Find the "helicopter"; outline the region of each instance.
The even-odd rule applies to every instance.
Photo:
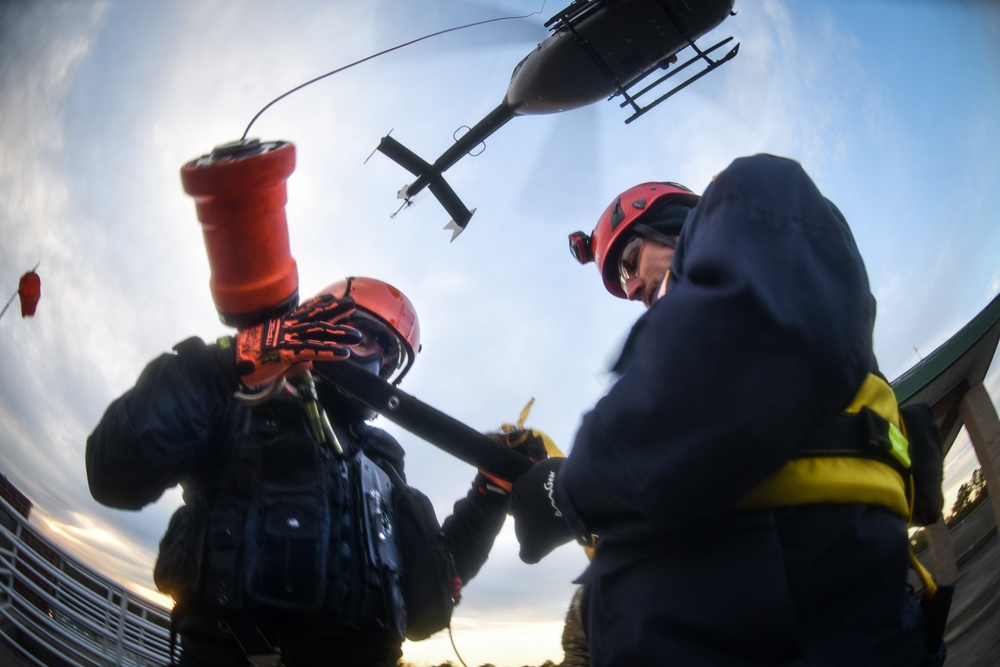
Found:
[[[391,136],[383,136],[376,149],[417,177],[396,194],[408,206],[412,197],[427,187],[452,218],[444,228],[452,232],[451,242],[464,230],[476,209],[468,209],[443,177],[444,172],[516,116],[551,114],[579,108],[606,98],[622,97],[621,108],[631,107],[633,113],[624,122],[628,124],[685,87],[738,55],[738,42],[716,60],[709,55],[733,41],[731,36],[703,50],[694,42],[733,14],[733,0],[575,0],[543,24],[552,33],[515,66],[503,101],[443,153],[432,165]],[[700,62],[704,67],[643,106],[638,100],[687,68]],[[678,53],[690,45],[695,54],[678,66]],[[639,84],[663,70],[668,71],[636,91]]]

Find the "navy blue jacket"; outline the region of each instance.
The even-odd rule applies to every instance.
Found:
[[[906,594],[907,535],[902,521],[879,508],[858,505],[801,507],[776,511],[735,513],[730,509],[745,493],[784,466],[814,422],[847,407],[868,372],[877,369],[872,347],[875,304],[861,257],[843,216],[819,191],[795,161],[760,154],[736,160],[711,183],[687,219],[674,256],[668,292],[635,325],[618,366],[621,378],[584,418],[570,454],[556,481],[557,501],[575,535],[599,535],[598,549],[587,575],[589,636],[594,666],[626,664],[799,665],[918,664],[923,658],[923,623],[916,605]]]

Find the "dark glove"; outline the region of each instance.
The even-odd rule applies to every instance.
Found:
[[[314,361],[335,361],[347,358],[350,354],[350,347],[359,343],[362,336],[357,329],[336,323],[350,316],[356,308],[352,298],[337,298],[327,293],[306,301],[286,317],[273,319],[239,332],[235,339],[236,371],[246,387],[257,387],[276,380],[291,366],[298,363]]]
[[[524,563],[535,564],[557,547],[574,539],[555,500],[555,485],[558,471],[566,458],[550,458],[539,462],[514,482],[511,495],[511,510],[515,523],[515,532],[520,548],[519,556]]]
[[[495,435],[499,441],[506,446],[518,452],[523,454],[536,463],[549,457],[550,453],[546,445],[547,436],[543,433],[534,429],[515,428],[509,431],[503,431]]]
[[[534,464],[553,456],[563,456],[562,452],[558,449],[547,435],[534,429],[525,429],[518,427],[511,427],[511,429],[487,434],[492,439],[529,459]],[[476,487],[491,493],[509,493],[513,483],[480,470],[474,483]]]

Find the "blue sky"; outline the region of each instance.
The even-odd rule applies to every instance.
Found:
[[[427,192],[394,218],[396,191],[411,179],[402,168],[372,151],[387,132],[430,161],[447,148],[458,128],[472,125],[501,101],[514,65],[546,35],[542,22],[563,6],[549,1],[539,15],[442,35],[353,68],[283,99],[257,120],[249,136],[295,142],[298,166],[289,180],[288,229],[304,295],[349,274],[374,275],[397,285],[413,300],[421,318],[424,348],[402,388],[485,432],[513,420],[530,397],[537,398],[529,420],[569,451],[579,418],[609,386],[608,366],[641,306],[610,298],[592,267],[579,267],[565,250],[568,232],[592,229],[600,212],[620,190],[646,180],[674,180],[700,192],[716,173],[740,155],[767,151],[798,159],[853,225],[879,305],[875,347],[884,373],[894,379],[952,335],[1000,292],[1000,123],[1000,4],[986,0],[760,0],[737,0],[737,13],[707,37],[733,36],[742,44],[738,58],[628,126],[617,103],[602,102],[567,114],[515,119],[488,140],[485,153],[464,159],[448,172],[448,181],[477,215],[454,244],[442,228],[448,217]],[[192,200],[180,188],[181,165],[240,135],[257,110],[277,95],[315,76],[421,35],[473,21],[539,10],[541,0],[373,2],[175,0],[170,2],[36,0],[0,5],[0,282],[11,293],[22,273],[41,261],[42,297],[36,318],[22,321],[12,309],[0,321],[0,470],[34,500],[36,522],[104,572],[149,589],[157,542],[181,496],[175,489],[139,514],[107,510],[89,498],[83,466],[84,441],[111,400],[131,385],[147,361],[192,334],[208,339],[230,332],[217,319],[208,286],[209,270]],[[511,525],[507,525],[481,575],[469,585],[454,622],[455,641],[468,664],[520,665],[558,659],[562,617],[586,558],[571,544],[534,567],[520,563]],[[470,467],[380,420],[407,447],[409,479],[430,494],[442,519],[475,475]],[[445,637],[405,647],[408,660],[435,664],[455,657]],[[949,482],[964,481],[975,464],[963,434],[949,463]],[[993,368],[986,387],[1000,398],[1000,378]]]

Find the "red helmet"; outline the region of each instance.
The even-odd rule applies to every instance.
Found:
[[[379,341],[383,349],[381,369],[378,374],[388,382],[398,383],[408,371],[420,347],[420,326],[414,307],[408,298],[395,287],[377,279],[362,277],[349,277],[332,284],[320,291],[318,295],[329,294],[339,298],[349,296],[355,300],[356,310],[347,323],[360,329],[365,333],[376,334],[365,322],[372,322],[381,333],[388,334],[392,340]]]
[[[618,268],[619,256],[628,240],[636,233],[658,240],[665,235],[677,235],[681,226],[675,222],[666,227],[654,223],[658,217],[649,213],[663,210],[664,206],[676,204],[689,209],[697,205],[700,197],[681,184],[669,182],[649,182],[631,187],[615,199],[603,213],[591,235],[578,231],[569,235],[571,253],[582,265],[594,260],[603,279],[606,288],[611,294],[620,298],[628,298],[619,281]]]

